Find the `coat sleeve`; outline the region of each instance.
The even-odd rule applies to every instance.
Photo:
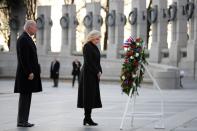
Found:
[[[50,78],[52,78],[52,63],[51,61],[50,70]]]
[[[100,70],[99,69],[97,65],[96,65],[94,61],[95,61],[92,56],[92,50],[94,50],[90,47],[92,46],[89,46],[87,43],[84,47],[84,50],[83,50],[85,62],[87,63],[88,67],[90,70],[92,72],[96,74],[98,74]]]
[[[21,40],[18,46],[19,46],[18,49],[18,57],[20,64],[22,67],[24,72],[27,76],[31,73],[33,72],[32,67],[30,63],[30,58],[29,60],[30,56],[30,48],[32,48],[28,45],[28,41],[24,39],[21,39]]]
[[[57,62],[57,72],[59,73],[60,66],[60,62]]]
[[[100,64],[99,67],[101,74],[102,72],[102,68]]]

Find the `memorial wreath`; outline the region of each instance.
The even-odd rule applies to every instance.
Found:
[[[142,64],[142,63],[146,64],[145,52],[144,43],[142,39],[141,38],[137,38],[135,39],[131,37],[130,37],[124,42],[123,46],[125,51],[124,58],[124,63],[122,64],[121,73],[120,80],[121,78],[121,83],[122,91],[128,95],[129,95],[130,90],[132,91],[131,93],[131,97],[135,92],[138,94],[138,87],[140,87],[140,85],[143,79],[145,70]]]

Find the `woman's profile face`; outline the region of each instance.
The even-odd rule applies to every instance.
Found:
[[[100,42],[100,36],[95,37],[93,40],[92,38],[92,43],[95,44],[101,43]]]

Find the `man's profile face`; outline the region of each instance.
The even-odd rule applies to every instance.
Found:
[[[34,24],[33,24],[29,27],[29,31],[30,35],[34,35],[35,34],[37,30],[37,26],[35,22]]]

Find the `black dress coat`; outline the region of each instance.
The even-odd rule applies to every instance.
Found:
[[[50,78],[57,79],[59,78],[59,73],[60,65],[59,61],[55,61],[54,66],[52,61],[52,64],[51,62],[50,74]]]
[[[18,62],[16,74],[14,92],[17,93],[27,93],[38,92],[42,91],[42,87],[40,75],[40,66],[38,62],[37,51],[36,46],[31,37],[25,32],[23,32],[21,36],[18,38],[16,47],[17,53],[17,60]],[[33,80],[28,80],[28,77],[31,72],[32,74],[33,72],[34,76]]]
[[[78,92],[78,98],[77,107],[80,108],[101,108],[102,106],[100,95],[99,82],[100,81],[97,75],[100,72],[102,72],[102,69],[100,63],[100,53],[98,48],[97,47],[97,46],[90,42],[89,42],[84,45],[83,50],[84,63],[82,68],[81,71],[79,87]]]
[[[78,61],[77,60],[78,64],[77,65],[75,61],[73,61],[72,64],[73,68],[72,73],[72,75],[79,75],[80,73],[81,63]]]

